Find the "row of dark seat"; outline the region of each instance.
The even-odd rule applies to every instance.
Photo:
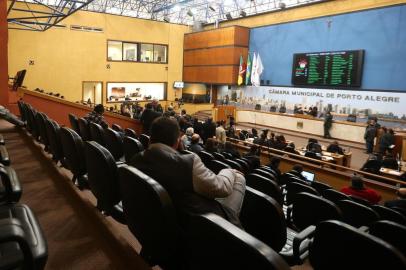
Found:
[[[248,186],[241,214],[241,219],[245,232],[217,216],[210,214],[198,216],[192,216],[190,230],[186,231],[177,224],[175,211],[169,196],[162,186],[156,181],[134,168],[117,161],[109,150],[96,141],[83,142],[82,138],[73,130],[63,127],[61,131],[63,150],[68,167],[73,166],[67,153],[73,148],[77,152],[81,150],[83,159],[76,158],[76,163],[83,162],[90,189],[97,199],[97,208],[126,224],[142,245],[141,255],[152,265],[158,264],[165,269],[218,269],[222,268],[245,269],[249,268],[262,269],[289,269],[289,265],[300,264],[309,253],[312,264],[317,269],[332,269],[330,265],[346,265],[346,262],[336,262],[328,259],[334,257],[337,251],[336,242],[332,243],[323,239],[340,231],[343,236],[337,240],[358,237],[359,239],[351,248],[369,243],[380,251],[385,250],[386,256],[380,258],[380,263],[390,260],[395,269],[402,269],[406,264],[403,257],[392,246],[388,247],[381,240],[338,221],[323,221],[315,226],[310,226],[299,233],[290,233],[291,229],[287,227],[281,205],[271,197]],[[215,169],[220,170],[231,166],[222,161],[212,160],[207,163],[216,164]],[[68,138],[73,138],[73,147],[64,147],[63,133],[66,133]],[[268,171],[249,167],[245,173],[248,177],[253,171],[265,173]],[[120,200],[123,207],[121,213]],[[319,257],[319,253],[326,253]],[[278,221],[281,225],[276,227]],[[310,239],[311,234],[314,238]]]
[[[0,149],[2,157],[0,161],[0,176],[1,180],[0,187],[0,269],[43,269],[46,264],[48,253],[46,240],[38,221],[31,209],[27,205],[19,203],[23,191],[22,186],[15,171],[10,165],[11,162],[8,155],[3,136],[0,136]],[[7,156],[7,159],[3,158]]]

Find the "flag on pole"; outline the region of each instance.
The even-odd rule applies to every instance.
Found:
[[[255,64],[253,60],[253,66],[251,78],[252,85],[256,86],[260,86],[260,77],[264,69],[261,59],[260,55],[258,53],[255,57]]]
[[[250,84],[251,76],[251,70],[252,66],[250,54],[248,54],[247,59],[247,65],[246,70],[245,83],[246,85]]]
[[[243,84],[244,80],[244,76],[246,71],[246,67],[244,62],[243,59],[243,58],[241,54],[240,59],[239,71],[237,84],[239,85]]]
[[[252,64],[251,73],[251,83],[254,87],[256,82],[255,79],[256,75],[256,71],[257,59],[255,51],[253,54]]]

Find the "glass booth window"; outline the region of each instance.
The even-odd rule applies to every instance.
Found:
[[[120,41],[108,41],[108,60],[111,61],[121,61],[123,60],[122,55],[122,42]]]
[[[153,44],[141,44],[140,48],[141,54],[141,61],[144,62],[153,62]]]
[[[167,58],[167,46],[163,45],[154,45],[154,62],[156,62],[165,63]]]
[[[126,61],[137,61],[137,44],[135,43],[123,43],[123,60]]]

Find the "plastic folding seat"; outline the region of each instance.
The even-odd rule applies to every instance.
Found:
[[[138,137],[136,133],[133,129],[129,128],[126,128],[124,131],[125,136],[131,137],[137,139]]]
[[[60,137],[64,155],[67,165],[67,166],[73,175],[72,182],[74,183],[78,182],[79,188],[85,188],[87,184],[87,179],[86,172],[87,174],[86,166],[86,162],[84,144],[80,136],[73,130],[69,128],[63,127],[60,130]]]
[[[332,189],[327,189],[322,192],[322,196],[327,199],[335,203],[336,203],[342,200],[352,200],[349,196],[339,191]]]
[[[104,129],[99,124],[92,122],[89,123],[91,138],[91,140],[95,141],[100,144],[100,145],[105,146],[104,133]]]
[[[130,162],[130,161],[134,155],[144,150],[142,144],[136,139],[131,137],[125,136],[123,139],[123,143],[124,155],[126,163]]]
[[[312,183],[311,181],[311,186],[315,189],[321,194],[323,194],[324,191],[328,189],[332,189],[333,188],[329,185],[325,183],[317,181],[313,181]]]
[[[86,160],[88,175],[88,182],[91,190],[97,200],[97,208],[106,215],[112,217],[119,222],[125,224],[125,217],[120,203],[121,199],[117,166],[111,153],[104,147],[93,141],[89,141],[85,143]]]
[[[123,140],[119,133],[111,128],[106,128],[108,129],[104,129],[104,136],[105,146],[110,152],[113,156],[116,161],[118,161],[122,158],[124,154],[123,149]]]
[[[78,121],[78,119],[76,115],[69,113],[68,116],[71,127],[78,135],[80,135],[80,131]]]
[[[406,269],[406,258],[395,248],[391,245],[380,239],[342,222],[329,220],[319,223],[315,231],[313,240],[310,246],[310,252],[309,257],[311,266],[316,270],[331,270],[354,269],[386,269],[397,270]]]
[[[89,124],[87,120],[83,118],[79,118],[78,121],[78,125],[80,132],[81,133],[79,133],[83,141],[87,141],[91,140],[91,136]]]
[[[61,142],[60,133],[60,126],[55,121],[50,119],[46,119],[45,123],[45,127],[47,132],[47,136],[49,141],[49,145],[50,151],[52,155],[52,159],[56,162],[56,164],[59,160],[63,166],[66,166],[64,158],[63,150]]]
[[[212,154],[216,160],[223,161],[226,159],[224,155],[220,153],[216,152],[212,153]]]
[[[35,117],[37,126],[39,130],[40,136],[40,142],[45,146],[44,150],[48,152],[49,150],[49,142],[47,134],[45,125],[45,121],[47,118],[48,117],[44,114],[38,111]]]
[[[11,162],[10,159],[9,154],[6,147],[4,145],[0,145],[0,163],[4,165],[9,166]]]
[[[124,165],[118,169],[120,182],[120,187],[124,212],[127,222],[129,228],[132,233],[142,245],[141,256],[152,265],[159,265],[163,268],[183,269],[178,266],[183,264],[180,254],[183,255],[182,248],[181,237],[183,233],[178,224],[176,218],[176,213],[170,197],[164,188],[156,181],[140,171],[133,167]]]
[[[380,205],[372,205],[371,208],[378,213],[381,219],[383,220],[387,220],[399,223],[399,224],[406,225],[406,217],[402,214],[390,208]]]
[[[283,196],[281,188],[277,185],[277,183],[261,175],[253,173],[246,176],[246,184],[252,188],[257,190],[273,198],[274,199],[281,205],[283,204]]]
[[[1,165],[0,166],[0,177],[2,186],[0,188],[0,204],[5,204],[16,203],[20,200],[22,193],[22,187],[15,171],[12,167],[8,167]]]
[[[336,201],[336,205],[340,208],[343,213],[343,221],[355,227],[367,226],[371,223],[376,221],[380,218],[378,214],[373,210],[369,207],[363,205],[349,200]]]
[[[207,164],[211,161],[215,159],[213,155],[205,151],[200,151],[198,154],[198,155],[201,159],[203,163],[207,166]]]
[[[332,202],[326,199],[316,195],[304,192],[301,192],[296,194],[292,204],[292,209],[288,212],[292,214],[287,218],[294,226],[299,231],[304,229],[312,225],[316,225],[323,221],[331,219],[336,220],[342,220],[343,215],[340,209]]]
[[[377,237],[389,243],[399,250],[406,257],[406,226],[390,221],[386,220],[382,220],[373,223],[368,226],[368,233]]]
[[[302,264],[307,256],[307,247],[309,240],[308,238],[315,227],[311,227],[298,233],[287,227],[284,214],[281,205],[277,203],[274,199],[267,195],[254,189],[247,187],[240,215],[241,222],[245,231],[262,241],[282,256],[286,261],[290,265]]]
[[[47,243],[44,235],[38,221],[33,213],[28,206],[21,204],[13,204],[0,207],[0,269],[44,269],[47,261],[48,253]]]
[[[286,270],[290,269],[281,256],[265,244],[224,219],[214,214],[207,214],[193,217],[191,224],[191,228],[188,239],[188,246],[191,269],[199,270],[208,269],[233,269],[280,270]]]
[[[149,146],[150,141],[150,137],[148,135],[144,134],[140,134],[139,138],[138,138],[142,145],[143,145],[144,149],[147,149]]]
[[[221,161],[217,160],[210,160],[205,166],[209,169],[216,174],[218,174],[222,169],[231,168],[229,165]]]
[[[116,124],[112,124],[112,128],[114,131],[124,133],[124,131],[120,125]]]

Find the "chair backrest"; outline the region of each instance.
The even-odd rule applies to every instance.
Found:
[[[212,153],[212,154],[215,158],[216,159],[221,161],[225,160],[225,156],[223,154],[216,152]]]
[[[106,128],[108,129],[104,129],[104,136],[105,146],[110,152],[113,156],[115,160],[119,160],[124,155],[123,148],[123,140],[119,133],[111,128]]]
[[[40,135],[39,127],[38,126],[36,122],[36,117],[37,111],[31,106],[30,105],[29,114],[29,120],[31,129],[31,133],[34,139],[38,139]]]
[[[176,214],[171,199],[165,189],[156,181],[135,168],[130,166],[123,166],[118,169],[119,173],[120,185],[123,207],[129,229],[141,244],[144,252],[156,260],[161,261],[169,260],[173,256],[177,249],[179,237],[181,232],[176,221]]]
[[[328,189],[332,189],[332,186],[329,185],[325,183],[317,181],[312,181],[311,184],[311,186],[317,190],[320,194],[323,194],[324,191]]]
[[[371,208],[378,213],[381,219],[383,220],[387,220],[399,223],[399,224],[406,225],[406,217],[402,214],[390,208],[380,205],[372,205]]]
[[[301,231],[311,225],[317,225],[322,221],[331,219],[338,220],[342,220],[342,212],[335,204],[328,200],[316,195],[305,192],[300,192],[295,195],[293,202],[292,217],[292,221],[296,228]]]
[[[84,146],[83,142],[81,138],[75,131],[71,129],[63,126],[60,130],[60,136],[63,152],[63,154],[66,159],[67,165],[74,175],[84,175],[86,172],[86,162]]]
[[[46,119],[45,124],[47,135],[49,142],[49,147],[54,160],[57,162],[57,161],[61,161],[63,158],[63,150],[60,135],[60,127],[55,121],[50,119]]]
[[[90,128],[91,140],[95,141],[100,144],[100,145],[105,146],[104,136],[104,132],[103,128],[99,124],[92,122],[90,122],[89,125]]]
[[[233,155],[231,153],[227,152],[222,152],[222,155],[227,159],[233,159]]]
[[[20,100],[18,100],[17,103],[19,109],[20,115],[21,120],[24,122],[26,121],[26,118],[23,106],[24,106],[24,102]]]
[[[250,165],[244,160],[237,158],[235,159],[234,160],[234,161],[241,165],[244,175],[245,174],[249,173],[250,169]]]
[[[206,269],[233,269],[280,270],[291,269],[284,260],[273,250],[265,244],[250,235],[222,218],[213,214],[205,214],[207,215],[195,216],[192,220],[189,245],[191,269],[201,270]]]
[[[264,169],[259,168],[255,168],[257,169],[252,170],[252,173],[258,174],[262,176],[266,177],[266,178],[276,182],[277,180],[275,176],[270,172]]]
[[[78,119],[76,115],[69,113],[68,116],[71,127],[76,133],[80,135],[79,125],[78,123]]]
[[[47,148],[49,144],[49,141],[47,135],[45,124],[45,119],[47,118],[44,113],[38,112],[37,113],[35,117],[37,126],[39,130],[40,138],[40,140]]]
[[[246,184],[251,187],[271,197],[275,200],[281,205],[283,204],[283,195],[281,190],[277,183],[261,175],[253,173],[246,176]]]
[[[130,161],[134,155],[144,150],[142,144],[136,139],[132,137],[125,136],[123,139],[123,147],[125,160],[127,163],[130,162]]]
[[[406,259],[400,252],[390,245],[378,238],[361,231],[349,225],[339,221],[323,221],[317,226],[312,244],[311,243],[309,258],[313,269],[318,270],[361,269],[386,269],[397,270],[406,269]]]
[[[322,196],[327,199],[335,203],[342,200],[351,200],[351,198],[347,195],[339,191],[332,189],[327,189],[322,192]]]
[[[247,187],[240,215],[240,219],[245,231],[262,241],[278,252],[285,246],[287,238],[287,227],[284,214],[282,209],[282,205],[278,203],[275,199],[261,192],[250,187]]]
[[[371,223],[376,221],[379,219],[379,215],[373,210],[369,207],[363,205],[349,200],[344,200],[336,202],[336,203],[343,213],[343,221],[355,227],[367,226]]]
[[[78,120],[78,124],[80,132],[80,135],[83,141],[86,141],[91,140],[91,136],[90,129],[88,121],[84,118],[79,118]]]
[[[117,204],[119,203],[121,199],[119,185],[117,166],[111,153],[105,148],[94,141],[85,142],[86,160],[88,175],[88,181],[92,192],[97,199],[97,205],[99,209],[109,211]]]
[[[347,195],[349,196],[351,200],[363,205],[370,207],[371,205],[371,203],[367,200],[358,196],[352,195]]]
[[[127,128],[124,130],[125,136],[131,137],[136,139],[138,138],[136,133],[133,129],[129,128]]]
[[[313,188],[309,185],[296,182],[289,182],[286,184],[286,188],[287,192],[285,200],[287,205],[289,205],[293,203],[297,194],[301,192],[305,192],[318,196],[320,196],[320,194]]]
[[[210,161],[215,159],[213,155],[205,151],[200,151],[198,154],[198,155],[201,159],[203,163],[207,166],[207,165]]]
[[[390,221],[386,220],[382,220],[373,223],[369,225],[369,233],[389,243],[398,249],[406,257],[406,226]]]
[[[232,168],[237,170],[243,173],[244,173],[242,166],[237,162],[233,160],[228,159],[224,159],[226,160],[221,161],[227,164]]]
[[[231,168],[229,165],[221,161],[217,160],[212,160],[205,164],[206,167],[216,174],[218,174],[222,169]]]
[[[120,132],[124,132],[124,131],[120,125],[116,124],[112,124],[112,129],[115,131]]]
[[[143,146],[145,150],[146,149],[149,147],[150,141],[150,136],[149,136],[145,134],[140,134],[138,140],[139,138],[139,140]]]

